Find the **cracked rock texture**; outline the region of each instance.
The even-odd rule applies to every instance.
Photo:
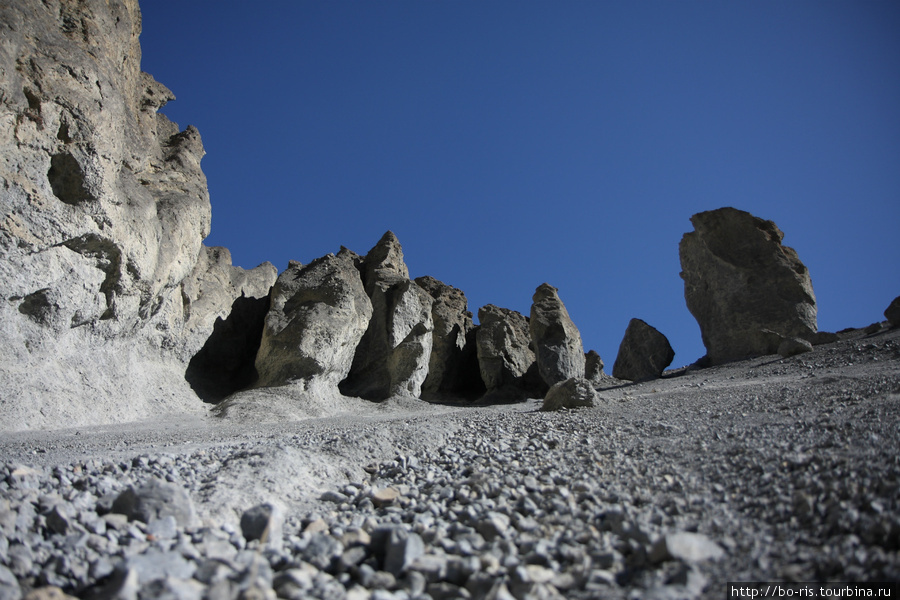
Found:
[[[210,226],[210,203],[200,161],[205,152],[198,132],[192,126],[183,131],[156,110],[175,96],[140,68],[140,14],[136,0],[81,2],[17,2],[0,4],[0,231],[0,319],[5,337],[0,354],[0,414],[7,429],[138,419],[166,411],[197,411],[203,406],[184,379],[185,363],[210,334],[214,322],[195,314],[194,322],[186,325],[190,296],[182,287],[192,276]],[[225,316],[239,292],[222,300]]]
[[[585,355],[580,334],[559,297],[557,288],[545,283],[536,288],[530,313],[529,328],[540,374],[548,387],[571,378],[583,378],[585,374]]]
[[[480,324],[476,334],[477,353],[481,376],[487,390],[485,399],[511,400],[532,397],[542,397],[548,388],[540,377],[529,329],[528,319],[516,311],[489,304],[479,309],[478,316]]]
[[[369,326],[356,350],[348,379],[340,386],[343,393],[373,400],[383,400],[394,395],[419,396],[427,374],[433,340],[432,296],[409,278],[409,273],[403,258],[402,247],[393,232],[388,231],[368,253],[362,263],[362,274],[365,290],[371,299],[373,311]]]
[[[361,257],[343,248],[337,255],[329,254],[305,266],[294,261],[278,278],[271,295],[271,306],[266,317],[260,350],[256,358],[256,366],[260,377],[258,385],[264,386],[283,385],[299,379],[317,379],[335,388],[349,373],[354,355],[354,350],[366,331],[372,314],[372,304],[365,292],[357,265]]]
[[[784,338],[799,338],[815,342],[817,333],[816,302],[809,273],[792,248],[782,245],[783,233],[773,222],[756,217],[744,211],[727,207],[696,214],[690,218],[695,230],[683,236],[679,248],[687,306],[698,322],[711,364],[776,353]]]

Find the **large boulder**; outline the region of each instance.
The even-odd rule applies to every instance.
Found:
[[[670,365],[674,358],[675,353],[666,337],[657,330],[642,320],[634,318],[630,321],[620,345],[612,373],[615,378],[633,381],[641,381],[660,377],[666,367]]]
[[[552,411],[566,409],[594,407],[600,398],[591,382],[583,378],[575,377],[557,383],[551,386],[544,398],[541,410]]]
[[[585,373],[585,355],[580,334],[559,297],[557,288],[543,282],[536,290],[531,308],[529,326],[540,374],[548,386],[572,378],[583,378]]]
[[[781,342],[787,337],[816,341],[816,301],[808,271],[792,248],[782,245],[783,233],[772,221],[764,220],[743,211],[728,207],[699,213],[690,218],[696,231],[684,234],[679,247],[687,306],[698,322],[711,364],[776,353]]]
[[[255,363],[259,378],[256,386],[277,386],[297,381],[308,387],[323,384],[335,388],[349,374],[356,347],[366,331],[373,311],[371,303],[365,291],[357,266],[359,256],[343,248],[337,255],[329,254],[306,265],[292,261],[289,266],[278,278],[272,291],[270,305]]]
[[[141,17],[136,0],[86,0],[82,2],[0,2],[0,183],[0,284],[6,301],[0,304],[0,325],[5,335],[0,350],[0,429],[48,428],[141,419],[161,413],[205,410],[184,378],[186,362],[214,325],[187,325],[182,283],[191,277],[210,227],[211,211],[205,178],[199,164],[205,151],[196,128],[183,130],[156,111],[175,96],[140,68]],[[233,304],[233,298],[222,298],[225,306]]]
[[[369,325],[356,350],[348,377],[340,384],[342,393],[372,400],[383,400],[395,395],[419,397],[427,374],[432,347],[433,318],[432,313],[433,297],[410,279],[400,243],[394,234],[388,230],[362,261],[361,269],[365,290],[371,299],[373,311]]]
[[[480,324],[476,331],[476,347],[481,376],[487,390],[486,396],[488,400],[520,399],[530,397],[542,397],[547,389],[538,371],[535,354],[531,348],[531,339],[527,318],[516,311],[491,305],[487,305],[479,309],[478,316]]]
[[[479,372],[473,333],[475,329],[472,313],[468,309],[467,299],[463,291],[442,282],[429,276],[415,278],[415,282],[433,298],[432,313],[434,328],[432,335],[432,348],[427,376],[422,387],[423,398],[437,398],[470,395],[479,391],[484,391]]]
[[[892,327],[896,327],[900,326],[900,296],[897,296],[890,304],[884,312],[886,318]]]

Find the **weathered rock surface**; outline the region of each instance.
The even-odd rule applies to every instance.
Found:
[[[675,353],[666,337],[656,329],[639,319],[633,318],[629,323],[619,348],[616,360],[613,367],[613,374],[614,378],[636,381],[641,381],[660,377],[666,367],[670,365],[674,357]]]
[[[410,279],[399,240],[389,230],[368,253],[362,263],[362,274],[365,290],[371,299],[373,311],[369,326],[356,349],[349,375],[340,388],[343,393],[373,400],[382,400],[394,395],[419,396],[427,374],[431,354],[433,325],[432,312],[433,297]]]
[[[890,304],[884,312],[885,317],[888,320],[892,327],[900,326],[900,296],[897,296]]]
[[[816,314],[816,301],[808,271],[792,248],[782,245],[783,233],[772,221],[763,220],[743,211],[728,207],[696,214],[691,219],[696,231],[684,235],[679,247],[687,305],[699,324],[710,362],[714,364],[750,357],[776,353],[783,337],[814,340],[817,329]]]
[[[297,262],[291,262],[289,266],[278,278],[271,294],[271,300],[255,364],[259,377],[257,386],[277,386],[301,380],[305,386],[322,384],[335,388],[349,373],[356,347],[368,327],[372,312],[372,305],[365,291],[357,265],[360,256],[343,248],[337,255],[329,254],[305,266]]]
[[[432,335],[432,348],[428,374],[422,386],[422,395],[426,398],[438,398],[448,396],[466,396],[484,392],[484,386],[481,382],[474,339],[475,327],[472,314],[468,309],[467,299],[463,291],[429,276],[415,278],[415,282],[433,298],[432,313],[434,328]]]
[[[182,283],[182,296],[185,323],[182,359],[190,359],[184,376],[197,394],[205,401],[216,402],[233,392],[248,387],[256,381],[257,375],[254,363],[260,344],[265,318],[269,308],[269,293],[277,278],[277,269],[270,263],[265,263],[252,270],[246,270],[232,265],[230,253],[227,248],[202,246],[193,274]]]
[[[542,397],[548,388],[540,377],[534,352],[531,348],[531,338],[527,319],[521,313],[489,304],[479,309],[478,316],[480,324],[476,331],[476,345],[481,377],[486,387],[488,399],[521,399],[529,396]]]
[[[539,371],[545,383],[549,386],[571,378],[583,378],[585,373],[585,355],[580,334],[559,297],[557,288],[543,282],[536,290],[530,313],[529,327]]]
[[[5,335],[0,351],[0,427],[9,430],[137,420],[166,412],[199,412],[205,410],[185,378],[188,362],[204,345],[219,318],[227,318],[237,298],[265,296],[265,274],[247,275],[256,282],[247,289],[234,278],[235,269],[209,257],[201,245],[210,228],[210,203],[200,163],[204,150],[198,131],[190,126],[184,131],[156,111],[175,96],[140,68],[140,13],[136,1],[21,2],[0,4],[0,163],[0,285],[6,301],[0,304],[0,323]],[[230,278],[215,294],[196,295],[197,285],[208,287],[210,276]]]
[[[592,382],[583,378],[574,377],[557,383],[551,386],[544,399],[542,410],[549,411],[594,406],[599,399]]]

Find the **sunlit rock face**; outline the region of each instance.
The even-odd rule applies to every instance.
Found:
[[[175,96],[140,68],[140,13],[136,0],[79,2],[5,2],[0,5],[0,235],[0,286],[3,290],[0,318],[5,340],[0,351],[2,412],[10,429],[124,420],[193,406],[198,400],[184,380],[184,364],[209,334],[213,324],[185,331],[186,312],[191,300],[183,294],[182,283],[191,278],[210,227],[211,212],[205,177],[199,165],[205,149],[195,128],[183,130],[156,111]],[[226,317],[234,298],[223,298],[221,311]]]
[[[395,395],[417,397],[421,395],[422,386],[427,376],[433,341],[432,334],[433,328],[432,307],[434,300],[430,294],[410,279],[400,243],[393,232],[388,231],[366,255],[360,267],[365,290],[372,302],[372,317],[356,351],[348,377],[341,384],[341,391],[346,394],[373,400],[383,400]]]

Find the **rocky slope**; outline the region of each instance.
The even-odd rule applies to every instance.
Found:
[[[356,416],[288,422],[160,420],[142,425],[9,434],[0,440],[0,525],[0,597],[17,599],[32,590],[54,586],[81,598],[327,598],[331,599],[552,598],[723,598],[729,581],[900,581],[900,330],[883,327],[877,333],[847,332],[840,341],[791,358],[769,356],[703,369],[672,371],[660,380],[602,389],[596,407],[556,412],[540,411],[540,400],[486,407],[436,407],[413,400],[357,401]]]

